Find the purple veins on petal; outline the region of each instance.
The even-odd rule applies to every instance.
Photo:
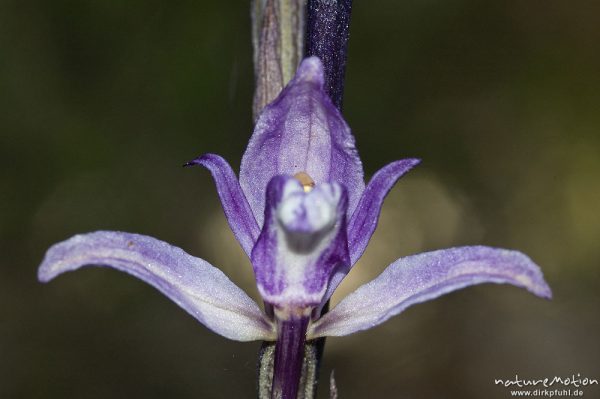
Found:
[[[517,251],[478,246],[452,248],[419,254],[399,259],[386,268],[383,273],[370,282],[360,287],[341,301],[337,306],[314,324],[309,332],[309,339],[325,336],[342,336],[373,327],[400,313],[409,306],[436,298],[444,294],[472,285],[484,283],[507,283],[523,288],[540,297],[551,298],[551,290],[543,278],[541,270],[525,255]]]
[[[263,109],[241,163],[240,184],[249,202],[258,223],[262,226],[265,204],[265,192],[268,182],[276,175],[295,175],[302,172],[310,176],[316,184],[336,182],[346,187],[348,193],[350,213],[354,209],[364,188],[362,164],[355,148],[354,139],[347,124],[338,110],[333,104],[323,88],[324,81],[322,64],[318,58],[312,57],[302,61],[294,78],[274,101]]]
[[[255,218],[234,172],[228,163],[220,156],[213,154],[205,154],[187,163],[185,166],[200,165],[208,169],[212,175],[216,185],[219,198],[230,227],[238,241],[248,256],[250,258],[252,249],[258,237],[260,230]]]
[[[88,265],[107,266],[130,274],[153,286],[180,306],[211,330],[227,338],[240,341],[265,340],[275,340],[274,326],[263,314],[258,306],[247,294],[228,279],[221,271],[202,259],[191,256],[181,249],[151,237],[123,232],[99,231],[91,233],[78,235],[50,247],[38,271],[38,277],[41,282],[48,282],[60,274]]]

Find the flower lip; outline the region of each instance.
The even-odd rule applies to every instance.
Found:
[[[346,190],[336,183],[328,183],[316,184],[312,191],[305,193],[300,182],[290,175],[279,175],[270,180],[267,190],[265,220],[259,239],[253,249],[251,258],[259,291],[264,301],[276,308],[287,309],[314,308],[319,306],[326,291],[330,280],[342,263],[347,259],[346,216],[348,201]]]

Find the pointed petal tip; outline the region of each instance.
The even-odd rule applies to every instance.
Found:
[[[402,172],[402,173],[398,178],[402,176],[407,172],[421,163],[423,161],[419,158],[404,158],[391,162],[379,170],[386,170],[384,169],[393,170],[398,170]]]
[[[207,159],[208,158],[212,156],[218,156],[210,153],[206,153],[197,157],[194,159],[187,162],[182,165],[184,167],[189,167],[199,165],[203,165],[203,164]]]
[[[505,284],[510,284],[523,289],[539,297],[546,299],[552,299],[552,292],[550,287],[545,280],[541,268],[527,255],[517,250],[513,250],[483,246],[477,246],[453,248],[449,250],[463,251],[474,254],[482,259],[487,259],[505,275],[498,280],[491,278],[489,282],[493,282]]]
[[[195,166],[200,164],[200,158],[202,158],[202,156],[200,156],[190,161],[186,162],[181,166],[185,168],[187,167],[190,167]]]
[[[547,300],[551,300],[553,299],[553,295],[552,291],[550,287],[545,280],[541,276],[541,281],[538,283],[536,287],[532,289],[528,289],[530,292],[539,297]]]
[[[413,168],[421,163],[423,161],[419,158],[404,158],[406,159],[401,159],[393,162],[390,164],[395,164],[404,168],[407,168],[407,171]]]
[[[503,283],[511,284],[525,289],[531,293],[537,296],[548,300],[552,299],[552,292],[550,287],[545,280],[541,268],[528,256],[520,251],[486,247],[484,246],[475,246],[475,248],[483,252],[494,250],[501,254],[504,252],[504,259],[512,259],[512,265],[517,266],[521,269],[514,273],[512,277],[512,281],[503,281]]]
[[[533,281],[530,277],[521,275],[514,278],[514,282],[507,282],[503,281],[502,283],[506,283],[511,284],[524,289],[542,299],[551,300],[553,295],[551,289],[544,279],[540,271],[540,275]]]
[[[40,283],[47,283],[52,280],[55,276],[50,272],[48,267],[44,267],[44,263],[38,268],[37,273],[37,278]]]
[[[552,300],[553,298],[553,294],[549,286],[546,286],[544,290],[537,294],[539,296],[547,300]]]
[[[318,84],[319,86],[323,86],[324,82],[324,74],[323,65],[321,61],[318,57],[314,56],[304,59],[300,64],[297,70],[296,77],[296,81],[311,82]]]
[[[82,235],[76,235],[67,240],[54,244],[47,250],[42,261],[37,271],[37,280],[42,283],[47,283],[52,280],[64,271],[72,270],[72,268],[63,269],[63,259],[70,246],[74,242],[78,241]]]
[[[42,283],[46,283],[50,281],[52,278],[47,271],[43,264],[38,268],[37,273],[37,278],[38,282]]]

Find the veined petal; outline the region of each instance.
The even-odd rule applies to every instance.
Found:
[[[241,188],[238,180],[230,165],[220,156],[213,154],[205,154],[192,161],[188,162],[185,166],[200,165],[208,169],[212,174],[222,206],[230,227],[241,246],[249,257],[260,232],[259,227],[246,198]]]
[[[317,185],[329,182],[336,182],[346,187],[349,199],[349,212],[354,209],[364,188],[362,165],[355,147],[354,139],[347,124],[324,90],[323,66],[318,58],[312,57],[304,60],[300,65],[294,78],[275,100],[262,111],[241,163],[240,179],[241,187],[246,195],[258,223],[262,225],[265,206],[265,196],[267,184],[276,175],[295,175],[301,172],[308,174]]]
[[[418,159],[406,159],[393,162],[387,165],[375,173],[369,182],[363,193],[357,206],[349,221],[348,228],[348,236],[351,264],[354,264],[362,255],[365,250],[370,239],[376,228],[382,205],[385,198],[398,179],[420,162]]]
[[[331,277],[339,269],[349,264],[345,224],[345,211],[347,207],[347,199],[345,191],[340,185],[324,183],[307,192],[297,179],[287,176],[275,176],[268,185],[264,227],[252,253],[252,261],[259,291],[265,302],[275,306],[275,313],[282,312],[284,318],[289,312],[308,311],[318,308],[327,289]]]
[[[543,278],[541,270],[525,255],[519,252],[480,246],[454,248],[429,252],[402,258],[394,262],[377,278],[362,286],[342,300],[337,306],[314,324],[309,331],[309,339],[325,336],[343,336],[378,325],[412,305],[433,299],[447,293],[469,286],[482,283],[507,283],[526,289],[536,295],[545,298],[551,298],[551,290]]]
[[[155,287],[210,329],[223,336],[237,341],[268,340],[275,340],[275,333],[272,325],[263,314],[256,303],[242,290],[229,280],[222,272],[203,260],[192,256],[180,249],[148,236],[119,232],[99,231],[74,237],[50,247],[38,271],[38,277],[41,282],[47,282],[62,273],[74,270],[86,265],[108,266],[130,274]]]

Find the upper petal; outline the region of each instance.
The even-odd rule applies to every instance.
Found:
[[[252,249],[259,234],[260,230],[255,218],[235,174],[228,163],[220,156],[213,154],[205,154],[189,162],[184,166],[201,165],[208,169],[212,174],[222,206],[230,227],[238,241],[248,256],[250,258]]]
[[[300,65],[295,77],[272,103],[265,107],[260,116],[241,163],[240,182],[258,223],[262,225],[265,201],[265,193],[268,182],[276,175],[294,175],[300,172],[306,172],[318,184],[326,182],[336,182],[345,186],[348,192],[350,213],[354,209],[364,188],[362,165],[355,147],[354,139],[349,128],[323,88],[324,80],[322,65],[318,58],[312,57],[304,60]]]
[[[420,162],[418,159],[404,159],[390,163],[375,173],[369,182],[363,193],[357,206],[349,221],[348,228],[348,242],[351,260],[352,265],[358,260],[365,250],[370,239],[376,228],[383,201],[397,180]]]
[[[362,286],[342,300],[337,306],[314,324],[309,332],[309,339],[325,336],[342,336],[373,327],[398,314],[411,305],[433,299],[439,296],[467,286],[488,282],[495,283],[507,283],[524,288],[538,296],[546,298],[551,298],[551,290],[543,278],[541,270],[525,255],[519,252],[480,246],[454,248],[419,254],[399,259],[393,263],[377,278]]]
[[[86,265],[108,266],[130,274],[142,280],[156,288],[214,332],[231,339],[240,341],[263,340],[273,340],[275,337],[272,325],[265,317],[257,305],[247,294],[228,279],[222,272],[203,260],[192,256],[180,249],[148,236],[119,232],[100,231],[72,237],[51,247],[47,252],[38,272],[39,281],[46,282],[62,273],[74,270]]]

